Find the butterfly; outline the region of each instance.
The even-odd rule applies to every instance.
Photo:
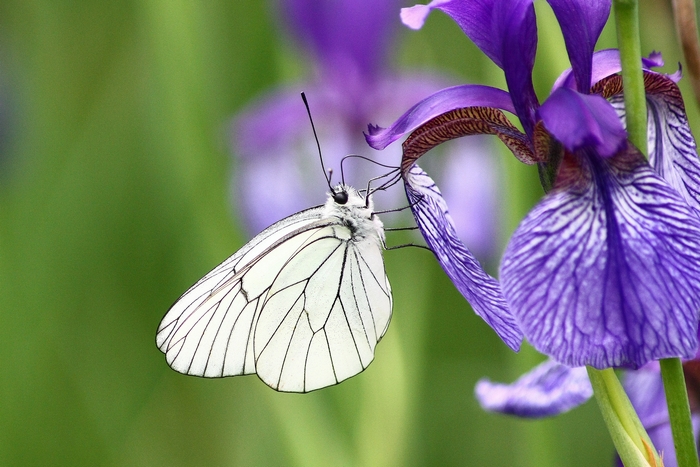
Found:
[[[392,315],[392,296],[382,257],[385,241],[383,224],[375,213],[369,190],[363,195],[351,186],[340,184],[331,189],[325,204],[296,213],[271,225],[188,289],[170,308],[158,327],[156,342],[171,367],[181,373],[206,377],[222,377],[256,373],[262,381],[275,390],[289,392],[307,392],[336,384],[363,371],[373,360],[375,347],[387,330]]]

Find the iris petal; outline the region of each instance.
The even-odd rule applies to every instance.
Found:
[[[592,68],[592,56],[594,47],[609,16],[611,4],[610,0],[589,0],[585,1],[563,0],[548,0],[559,22],[577,83],[577,91],[587,94],[590,87]]]
[[[305,47],[316,55],[317,61],[327,76],[342,81],[351,72],[358,73],[364,80],[376,78],[385,67],[386,57],[396,24],[396,12],[400,5],[400,0],[386,0],[379,2],[372,0],[345,0],[330,2],[320,0],[282,0],[280,4],[282,15],[291,32]]]
[[[700,220],[683,199],[646,164],[641,154],[630,148],[625,152],[608,159],[567,155],[562,164],[557,186],[524,219],[509,242],[501,266],[503,292],[527,339],[540,351],[567,365],[574,366],[591,365],[597,368],[625,366],[638,367],[652,360],[669,357],[693,357],[697,344],[698,311],[700,307]]]
[[[567,88],[558,88],[546,101],[539,110],[539,114],[547,130],[569,150],[574,151],[587,146],[593,147],[600,156],[608,157],[616,153],[626,142],[627,134],[614,108],[602,97],[595,95],[585,95]]]
[[[700,162],[695,141],[691,132],[680,91],[673,80],[663,75],[655,73],[649,73],[646,83],[648,114],[648,141],[649,161],[655,171],[683,196],[688,203],[700,214]]]
[[[428,245],[434,253],[443,268],[457,288],[472,306],[476,314],[486,321],[510,348],[518,351],[522,338],[522,334],[509,310],[497,281],[486,273],[478,261],[457,236],[454,225],[442,195],[432,179],[417,165],[413,166],[404,176],[406,193],[416,222]]]
[[[486,410],[530,418],[536,418],[561,414],[587,401],[593,393],[585,367],[572,368],[562,365],[548,359],[510,385],[490,382],[487,378],[480,380],[475,387],[475,394],[482,407]]]
[[[691,132],[680,91],[672,77],[654,72],[645,72],[644,77],[647,100],[648,122],[647,137],[649,157],[649,162],[657,173],[669,183],[686,201],[696,212],[700,213],[700,162],[695,141]],[[623,122],[625,113],[622,91],[622,80],[620,76],[612,76],[598,83],[594,88],[608,98]]]
[[[433,94],[412,107],[394,122],[390,127],[384,128],[370,124],[366,136],[367,144],[376,149],[381,149],[434,118],[446,112],[459,108],[475,106],[490,107],[515,112],[510,96],[507,92],[492,87],[477,85],[462,85],[444,89]]]
[[[521,20],[514,23],[513,19],[522,16],[522,9],[531,8],[532,0],[486,0],[475,2],[468,2],[461,0],[434,0],[426,5],[416,5],[412,7],[402,9],[401,18],[405,25],[414,29],[420,29],[431,10],[438,9],[450,16],[476,45],[500,67],[504,67],[504,48],[503,39],[510,33],[506,28],[515,26],[519,30],[518,24]],[[525,33],[529,36],[521,38],[531,46],[536,45],[536,31],[528,28]],[[534,50],[530,56],[520,58],[532,58],[534,64]]]
[[[592,60],[592,72],[590,86],[591,88],[599,81],[609,76],[621,72],[621,65],[619,51],[618,49],[605,49],[593,53]],[[552,88],[552,92],[558,88],[563,86],[576,89],[572,68],[569,68],[560,75]],[[642,67],[646,70],[650,70],[655,67],[660,67],[665,65],[661,54],[657,52],[653,52],[647,57],[642,57]]]
[[[405,24],[415,29],[421,27],[430,10],[438,9],[449,15],[472,41],[495,63],[504,70],[508,87],[513,97],[513,102],[526,133],[531,134],[534,128],[534,110],[539,106],[532,82],[532,72],[537,44],[537,32],[533,0],[485,0],[477,2],[471,2],[456,0],[436,0],[426,5],[418,5],[402,11],[402,18]]]

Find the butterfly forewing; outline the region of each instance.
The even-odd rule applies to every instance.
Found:
[[[252,277],[252,282],[244,284],[243,279],[250,276],[246,273],[279,249],[276,245],[294,243],[296,236],[306,234],[311,226],[318,222],[321,216],[321,208],[312,208],[284,219],[263,231],[237,252],[211,271],[181,296],[171,308],[161,322],[156,338],[157,345],[166,355],[166,359],[173,369],[183,373],[202,376],[229,376],[254,373],[255,369],[251,346],[252,340],[251,334],[260,303],[260,297],[274,280],[275,275],[262,269]]]

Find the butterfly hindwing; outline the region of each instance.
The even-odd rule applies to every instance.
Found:
[[[364,370],[373,359],[375,346],[384,334],[391,315],[391,295],[381,259],[381,247],[372,237],[359,241],[353,239],[348,228],[340,225],[331,225],[315,233],[281,270],[268,292],[255,328],[254,345],[257,372],[261,379],[273,388],[285,391],[306,392],[338,383]],[[378,257],[380,269],[373,271],[367,264],[376,265]],[[362,279],[363,272],[370,275]]]

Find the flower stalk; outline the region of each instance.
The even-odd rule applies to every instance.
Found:
[[[641,51],[638,15],[638,0],[614,0],[613,4],[622,69],[622,74],[624,86],[624,98],[626,113],[626,127],[630,140],[643,154],[647,155],[647,113],[642,69],[640,65]]]
[[[663,465],[662,461],[614,372],[611,368],[599,370],[589,366],[587,369],[593,390],[604,420],[612,438],[617,451],[623,463],[627,467],[648,466],[659,467]]]
[[[679,467],[696,467],[700,465],[692,427],[690,407],[681,360],[677,358],[660,359],[661,371],[672,430],[677,459]]]

